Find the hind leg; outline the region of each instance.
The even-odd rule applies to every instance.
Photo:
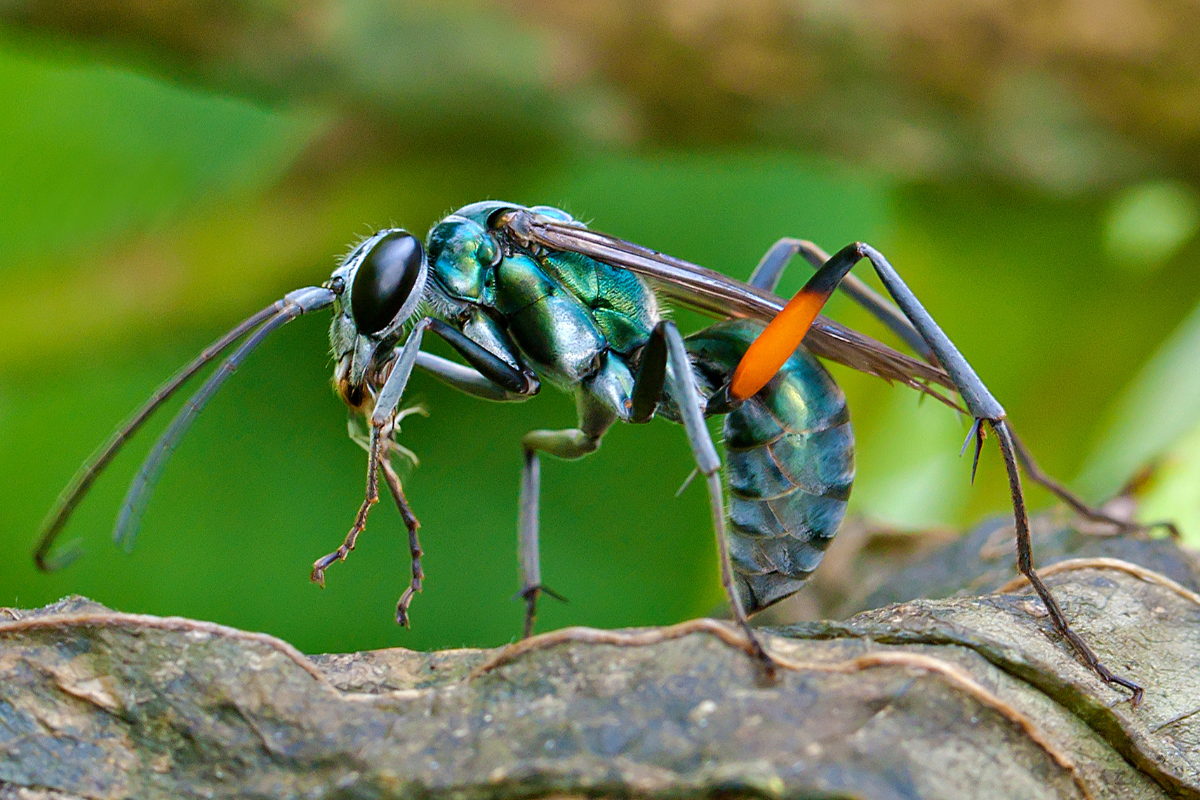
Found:
[[[1088,504],[1064,485],[1042,470],[1010,424],[1009,429],[1017,459],[1027,476],[1057,497],[1083,518],[1113,526],[1116,533],[1132,533],[1159,527],[1164,528],[1176,539],[1180,536],[1177,526],[1171,521],[1158,521],[1145,525],[1115,517]],[[847,274],[837,287],[889,328],[928,362],[939,365],[929,345],[900,309],[853,275]],[[783,272],[794,256],[800,255],[818,270],[831,259],[821,248],[809,241],[784,237],[774,244],[762,258],[747,282],[759,288],[774,291]]]
[[[918,332],[899,309],[857,277],[847,273],[837,287],[879,320],[923,358],[936,364],[932,351]],[[784,270],[795,255],[801,255],[816,269],[820,269],[831,258],[819,247],[810,241],[792,238],[782,238],[774,244],[762,258],[747,282],[752,286],[774,292]]]
[[[952,380],[969,412],[976,419],[971,431],[977,438],[977,457],[985,423],[997,434],[1009,479],[1017,537],[1018,569],[1028,579],[1045,606],[1056,629],[1069,642],[1080,658],[1106,682],[1123,686],[1132,692],[1134,705],[1140,701],[1143,691],[1140,685],[1114,674],[1102,663],[1084,640],[1073,631],[1054,597],[1033,568],[1029,522],[1018,471],[1016,449],[1007,423],[1005,410],[890,264],[877,250],[863,243],[855,243],[843,249],[829,259],[751,346],[735,371],[730,390],[732,397],[744,399],[754,394],[770,379],[783,361],[796,347],[822,305],[852,266],[864,257],[869,260],[889,293]]]

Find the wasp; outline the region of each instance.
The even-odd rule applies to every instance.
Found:
[[[540,457],[579,459],[597,450],[607,430],[618,421],[640,425],[659,415],[682,425],[708,493],[724,591],[757,659],[770,672],[772,663],[749,624],[749,616],[795,593],[818,566],[845,513],[854,475],[854,441],[845,396],[818,359],[827,359],[925,393],[974,419],[965,446],[975,443],[973,475],[987,430],[997,439],[1011,488],[1019,567],[1043,602],[1055,627],[1080,658],[1106,682],[1123,686],[1140,700],[1142,687],[1110,671],[1075,632],[1032,565],[1030,533],[1019,467],[1086,517],[1126,530],[1140,527],[1091,508],[1042,471],[1010,428],[1004,409],[883,255],[865,243],[853,243],[830,257],[810,242],[784,238],[769,250],[746,283],[589,228],[558,208],[489,201],[464,206],[435,224],[424,241],[400,228],[383,229],[356,245],[324,284],[292,291],[221,337],[159,388],[78,471],[45,520],[34,556],[39,568],[54,569],[73,557],[73,550],[52,556],[55,539],[98,475],[150,416],[211,360],[234,348],[170,423],[134,478],[118,515],[114,538],[128,544],[168,458],[200,411],[250,353],[273,331],[303,314],[332,308],[333,387],[362,426],[353,433],[369,451],[366,496],[341,547],[315,561],[310,579],[323,585],[325,571],[353,550],[384,479],[408,529],[413,578],[397,604],[396,620],[407,627],[411,602],[423,579],[416,520],[389,457],[405,449],[396,441],[401,402],[413,369],[421,368],[459,391],[491,401],[521,401],[538,393],[544,381],[575,396],[578,426],[567,430],[533,430],[522,438],[523,465],[518,516],[519,557],[526,636],[532,634],[540,595],[558,596],[542,583],[539,562]],[[839,287],[872,312],[916,352],[915,359],[820,315],[823,305]],[[787,303],[773,292],[785,267],[799,254],[817,270]],[[665,314],[664,301],[694,308],[719,320],[685,338]],[[864,259],[873,268],[894,304],[848,273]],[[448,360],[420,349],[427,336],[441,337],[462,359]],[[711,415],[724,415],[724,465],[704,421]]]

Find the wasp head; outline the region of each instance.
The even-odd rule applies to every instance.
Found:
[[[370,394],[368,386],[391,356],[391,348],[405,324],[415,313],[422,298],[428,272],[424,249],[420,240],[402,229],[386,229],[375,234],[356,247],[333,274],[327,285],[339,294],[334,307],[334,316],[330,333],[331,349],[335,361],[334,384],[339,396],[353,409],[362,409]]]

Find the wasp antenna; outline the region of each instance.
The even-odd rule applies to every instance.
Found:
[[[284,308],[286,301],[280,300],[254,314],[215,341],[194,359],[157,388],[141,407],[122,423],[110,436],[80,467],[60,494],[41,526],[33,556],[38,569],[49,572],[65,567],[82,553],[76,540],[53,557],[49,557],[57,537],[75,509],[98,477],[121,449],[162,404],[169,400],[187,381],[212,360],[251,330]]]
[[[206,404],[236,370],[243,360],[273,331],[304,313],[331,305],[335,296],[329,289],[313,287],[292,292],[272,308],[275,312],[235,350],[231,353],[180,410],[161,436],[133,479],[119,513],[113,535],[114,541],[128,550],[132,549],[137,528],[151,493],[172,453]]]

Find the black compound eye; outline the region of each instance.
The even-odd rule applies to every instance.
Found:
[[[386,328],[403,308],[420,276],[424,260],[423,248],[420,240],[405,231],[396,231],[386,235],[373,244],[358,267],[353,283],[350,305],[352,317],[360,334],[374,334]]]

